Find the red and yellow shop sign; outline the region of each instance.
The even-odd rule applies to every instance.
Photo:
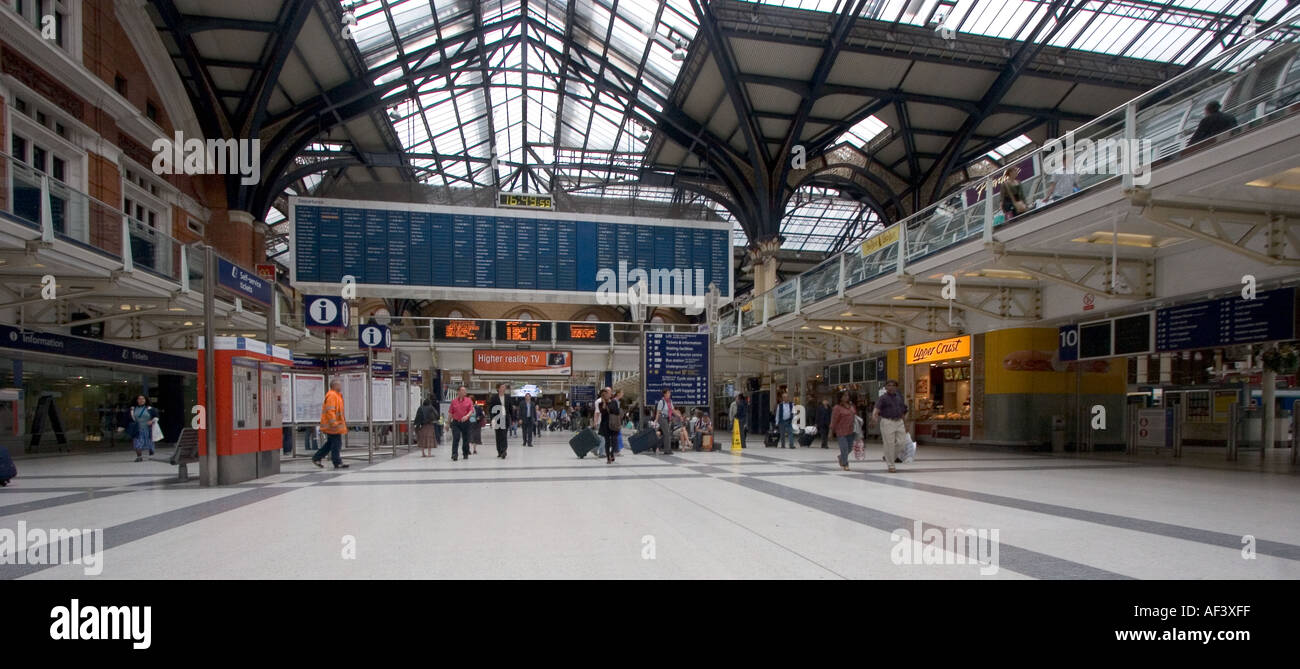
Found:
[[[907,358],[907,364],[917,364],[969,357],[971,353],[971,336],[965,336],[908,346],[906,350]]]

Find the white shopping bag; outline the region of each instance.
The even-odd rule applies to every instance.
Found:
[[[917,444],[912,438],[910,434],[907,434],[906,441],[901,458],[904,463],[910,463],[914,461],[916,452]]]

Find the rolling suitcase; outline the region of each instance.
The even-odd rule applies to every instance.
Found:
[[[778,445],[780,438],[780,434],[779,429],[774,425],[767,433],[764,442],[766,447],[775,447]]]
[[[657,433],[653,428],[646,428],[641,430],[631,437],[629,441],[633,454],[640,453],[655,447],[658,438]]]
[[[12,478],[16,477],[17,473],[16,467],[8,451],[5,447],[0,446],[0,487],[6,486]]]
[[[569,442],[572,449],[579,458],[585,458],[586,455],[599,446],[599,437],[591,429],[587,428],[579,432],[572,437]]]

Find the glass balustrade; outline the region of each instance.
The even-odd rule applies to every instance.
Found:
[[[994,232],[1072,195],[1133,175],[1134,186],[1147,185],[1152,167],[1186,156],[1201,148],[1188,145],[1208,102],[1215,101],[1238,121],[1232,133],[1244,132],[1300,111],[1300,42],[1283,20],[1278,27],[1234,48],[1074,130],[1065,137],[1012,160],[978,182],[971,183],[876,235],[897,235],[895,228],[904,230],[905,265],[984,235],[986,224],[991,224]],[[752,311],[740,311],[741,332],[762,321],[762,305],[772,301],[772,318],[794,312],[793,294],[798,293],[800,310],[838,294],[841,264],[846,289],[897,270],[899,244],[892,240],[862,255],[862,244],[876,236],[857,241],[818,266],[752,300]],[[1003,211],[1003,186],[1009,169],[1016,170],[1024,205]],[[994,190],[991,206],[985,203],[990,181]]]

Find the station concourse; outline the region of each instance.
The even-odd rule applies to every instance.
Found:
[[[1297,580],[1300,572],[1300,76],[1300,8],[1287,0],[886,0],[271,0],[20,0],[0,6],[0,484],[0,579],[406,579]],[[30,547],[84,529],[94,563]]]

